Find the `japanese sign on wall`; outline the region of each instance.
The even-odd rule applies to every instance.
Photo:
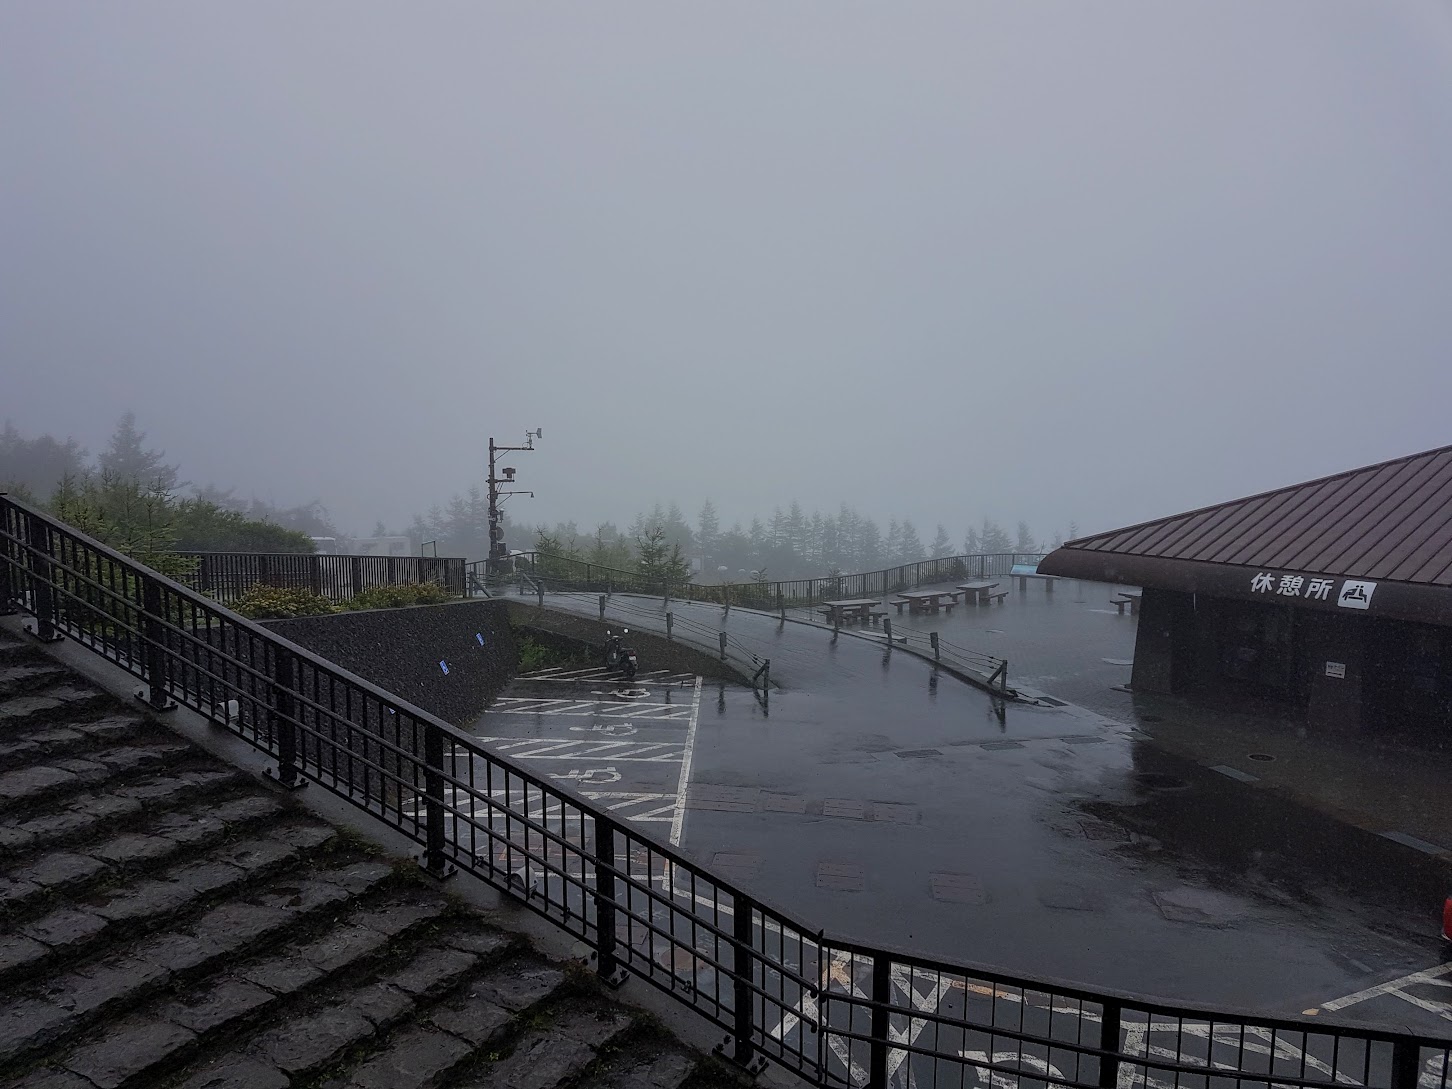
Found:
[[[1250,593],[1255,594],[1269,594],[1278,597],[1292,597],[1310,601],[1334,601],[1343,608],[1371,608],[1371,595],[1376,593],[1376,583],[1350,578],[1340,580],[1340,587],[1336,586],[1337,579],[1311,575],[1280,575],[1267,571],[1259,571],[1250,581]]]
[[[1323,602],[1334,600],[1339,607],[1361,610],[1368,610],[1376,587],[1376,582],[1349,579],[1339,580],[1327,577],[1292,574],[1280,574],[1262,571],[1255,574],[1250,587],[1252,593]]]

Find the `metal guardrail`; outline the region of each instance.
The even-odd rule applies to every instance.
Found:
[[[1432,1089],[1449,1086],[1449,1042],[1417,1035],[1184,1006],[953,964],[831,936],[810,927],[581,800],[484,749],[476,740],[427,713],[22,503],[0,496],[0,611],[31,613],[41,640],[68,636],[147,683],[147,701],[158,711],[180,702],[276,759],[276,778],[287,786],[316,783],[422,845],[424,867],[439,877],[457,868],[499,889],[589,945],[604,977],[643,979],[724,1030],[723,1051],[750,1069],[770,1059],[817,1086],[1121,1089],[1273,1089]]]
[[[466,591],[464,557],[367,556],[339,554],[277,553],[230,553],[183,551],[172,553],[196,561],[195,572],[179,581],[219,601],[233,602],[257,585],[306,590],[338,602],[369,589],[411,583],[437,583],[449,593],[462,596]]]
[[[665,595],[682,599],[769,610],[812,604],[831,599],[877,596],[955,580],[979,580],[991,577],[1007,577],[1015,564],[1037,564],[1047,553],[1012,553],[968,554],[924,560],[879,570],[781,581],[711,584],[672,582],[667,586],[662,580],[569,557],[535,552],[523,552],[511,557],[513,573],[499,577],[506,580],[524,573],[549,580],[554,585],[584,591],[613,593],[618,592]],[[477,561],[466,566],[482,580],[483,562]]]

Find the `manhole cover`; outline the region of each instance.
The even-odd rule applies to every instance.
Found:
[[[1247,757],[1251,760],[1263,762],[1269,762],[1275,760],[1275,755],[1264,753],[1250,753]]]
[[[1186,790],[1190,784],[1185,780],[1171,775],[1159,773],[1145,773],[1138,778],[1140,782],[1146,789],[1161,791]]]

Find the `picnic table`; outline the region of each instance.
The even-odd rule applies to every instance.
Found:
[[[958,585],[957,589],[965,593],[965,601],[971,598],[975,605],[987,603],[995,596],[991,593],[1000,585],[997,581],[977,580]]]
[[[1040,580],[1044,582],[1046,593],[1052,593],[1054,584],[1059,577],[1037,573],[1037,564],[1013,564],[1010,573],[1010,577],[1018,579],[1020,593],[1025,593],[1028,579]]]
[[[825,608],[821,610],[826,616],[829,623],[836,625],[844,621],[849,622],[859,620],[867,623],[872,620],[873,611],[881,605],[881,600],[875,598],[871,599],[843,599],[823,602]]]
[[[950,611],[964,591],[956,590],[905,591],[901,592],[898,599],[890,602],[896,606],[900,615],[903,605],[909,605],[911,612],[922,613],[935,612],[945,608]]]
[[[1123,615],[1127,605],[1131,616],[1138,616],[1142,593],[1138,590],[1118,590],[1110,603],[1116,605],[1119,615]]]

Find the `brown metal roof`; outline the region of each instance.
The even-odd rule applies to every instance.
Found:
[[[1452,588],[1452,445],[1158,520],[1067,542],[1061,553],[1131,556],[1327,574]],[[1052,555],[1039,567],[1042,572],[1054,568]]]

